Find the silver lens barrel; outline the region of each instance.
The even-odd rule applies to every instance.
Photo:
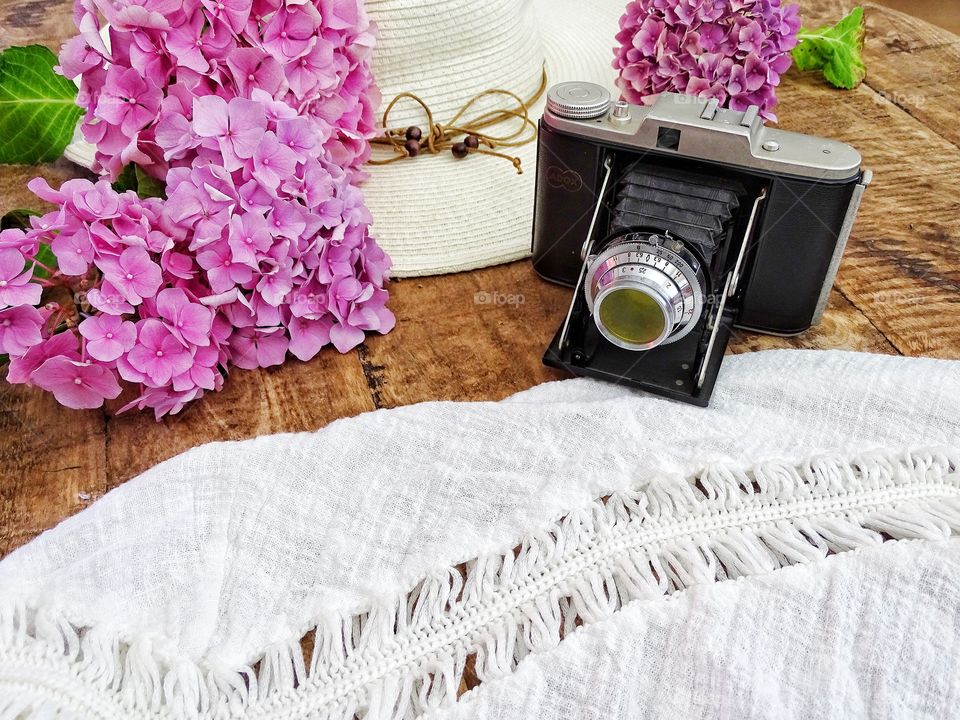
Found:
[[[690,332],[700,318],[703,310],[705,281],[699,259],[681,242],[668,236],[645,232],[635,232],[620,237],[599,254],[589,259],[584,290],[588,307],[599,331],[611,343],[628,350],[641,351],[679,340]]]

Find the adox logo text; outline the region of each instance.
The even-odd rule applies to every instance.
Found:
[[[557,166],[550,166],[547,171],[547,181],[550,186],[570,192],[578,192],[583,186],[583,181],[580,175],[574,171],[565,169]]]

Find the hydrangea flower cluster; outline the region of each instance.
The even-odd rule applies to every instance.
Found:
[[[120,379],[139,385],[140,392],[128,407],[153,408],[158,416],[176,412],[208,390],[220,390],[228,367],[255,368],[281,364],[289,353],[306,361],[331,341],[342,353],[362,342],[365,330],[388,332],[394,323],[383,284],[389,261],[366,233],[367,213],[344,173],[323,175],[324,186],[309,189],[325,198],[323,216],[308,215],[294,199],[282,204],[258,192],[248,205],[229,185],[229,174],[216,165],[177,172],[186,176],[172,188],[170,201],[139,197],[132,191],[117,193],[107,181],[69,180],[57,191],[38,178],[30,183],[31,190],[60,209],[33,220],[32,228],[0,231],[0,351],[11,357],[7,381],[32,384],[53,392],[61,404],[77,408],[97,407],[120,394]],[[74,302],[38,306],[44,286],[69,287]],[[43,267],[37,249],[48,244],[57,261],[56,267]],[[260,210],[232,213],[226,200],[232,192],[235,203]],[[320,224],[334,225],[336,238],[324,241]],[[203,235],[216,230],[218,212],[228,218],[216,237]],[[197,192],[197,185],[207,184],[218,200]]]
[[[632,0],[621,18],[613,67],[619,71],[618,85],[624,98],[633,103],[652,104],[660,92],[676,92],[718,100],[722,106],[738,110],[757,105],[763,118],[775,120],[776,89],[781,75],[792,65],[790,50],[796,46],[800,22],[798,5],[782,5],[780,0]]]
[[[108,181],[70,180],[57,190],[36,178],[28,187],[58,209],[32,221],[32,228],[0,232],[0,351],[11,357],[8,381],[31,383],[54,393],[64,406],[94,408],[121,394],[120,380],[137,385],[140,393],[122,409],[152,407],[157,417],[176,412],[208,390],[220,390],[228,369],[277,366],[290,354],[307,361],[328,343],[345,353],[363,341],[366,331],[388,332],[395,325],[384,287],[391,262],[368,233],[371,218],[356,183],[374,131],[372,113],[379,100],[366,60],[373,36],[358,0],[318,0],[296,4],[270,0],[120,0],[77,0],[74,17],[82,34],[65,45],[60,60],[64,74],[81,76],[81,97],[89,102],[82,130],[95,143],[102,172],[114,176],[131,161],[165,182],[167,199],[141,198],[134,191],[117,192]],[[73,294],[73,303],[39,305],[44,286],[66,286]],[[109,48],[101,40],[101,15],[109,24]],[[57,266],[45,267],[42,248],[49,247]]]
[[[193,156],[183,154],[172,164],[156,133],[165,133],[169,144],[173,135],[185,129],[195,98],[215,95],[229,102],[233,97],[281,103],[328,130],[322,133],[323,155],[342,168],[357,168],[369,155],[368,139],[376,132],[374,115],[380,100],[368,62],[374,43],[374,30],[359,0],[304,0],[298,3],[268,0],[75,0],[74,18],[80,34],[64,44],[60,57],[60,71],[68,78],[80,80],[79,101],[86,110],[81,129],[86,139],[97,147],[95,171],[105,171],[115,178],[126,165],[134,162],[158,179],[163,179],[168,165],[190,165]]]

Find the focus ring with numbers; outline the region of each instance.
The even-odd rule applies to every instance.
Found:
[[[599,254],[590,259],[584,290],[588,307],[601,334],[613,344],[631,350],[644,350],[679,340],[690,332],[700,318],[704,307],[705,281],[700,261],[682,242],[669,236],[648,232],[631,232],[617,238]]]

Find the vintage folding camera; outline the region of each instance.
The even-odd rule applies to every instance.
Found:
[[[550,88],[547,109],[540,122],[532,265],[541,278],[575,287],[572,303],[544,358],[544,363],[581,375],[614,381],[701,406],[708,404],[732,327],[778,335],[798,335],[821,319],[865,187],[872,177],[855,149],[841,142],[765,127],[755,106],[741,112],[718,107],[718,101],[667,93],[649,107],[613,102],[605,88],[575,81]]]

